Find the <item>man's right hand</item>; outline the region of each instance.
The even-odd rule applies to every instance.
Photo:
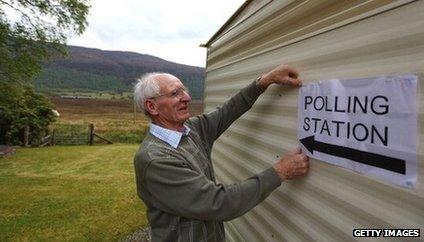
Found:
[[[265,88],[267,88],[270,84],[274,83],[277,84],[293,86],[301,86],[302,84],[301,80],[299,78],[299,74],[297,70],[285,64],[283,64],[278,66],[274,69],[265,74],[262,75],[258,82],[259,85]]]
[[[306,175],[309,169],[309,158],[304,154],[302,152],[300,148],[291,151],[287,154],[274,165],[274,168],[282,181],[287,180],[298,178]]]

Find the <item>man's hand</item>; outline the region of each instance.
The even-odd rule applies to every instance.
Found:
[[[300,77],[299,76],[298,72],[294,69],[284,64],[277,67],[271,71],[263,75],[260,79],[258,83],[260,85],[266,88],[271,84],[273,83],[286,85],[297,86],[301,86],[302,84],[298,77]]]
[[[287,180],[294,179],[306,175],[309,169],[309,158],[304,154],[302,152],[300,148],[296,148],[298,149],[293,150],[286,155],[275,164],[274,168],[282,181]]]

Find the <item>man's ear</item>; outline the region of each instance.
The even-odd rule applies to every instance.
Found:
[[[148,98],[145,102],[145,107],[147,112],[154,116],[158,114],[157,106],[155,102],[153,100],[149,99]]]

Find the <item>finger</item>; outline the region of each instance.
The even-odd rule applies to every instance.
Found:
[[[291,84],[291,82],[290,77],[286,76],[282,76],[281,79],[280,84]]]
[[[297,79],[299,75],[298,71],[295,69],[291,68],[287,68],[288,72],[288,76],[292,78],[296,78]]]
[[[307,161],[308,159],[308,158],[305,154],[301,153],[300,155],[300,159],[303,161]]]
[[[301,85],[301,81],[300,80],[296,78],[292,78],[288,76],[284,77],[283,76],[282,83],[283,84],[294,86],[299,86]]]
[[[290,78],[289,83],[290,81],[291,85],[297,86],[301,86],[302,84],[300,80],[296,78]]]
[[[288,154],[288,155],[292,155],[301,154],[302,152],[301,148],[299,147],[298,147],[294,149],[289,151]]]
[[[303,84],[301,80],[299,79],[295,79],[297,80],[296,85],[298,86],[302,86]]]
[[[297,153],[299,154],[295,154],[295,159],[300,162],[305,162],[307,160],[307,156],[306,155],[302,153]]]
[[[286,64],[282,64],[278,66],[274,69],[274,70],[278,72],[280,72],[284,71],[288,69],[292,69]]]
[[[301,168],[306,169],[310,168],[309,167],[309,162],[302,162],[301,164]]]

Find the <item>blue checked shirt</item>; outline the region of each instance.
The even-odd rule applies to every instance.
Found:
[[[190,128],[185,125],[184,126],[184,131],[182,132],[175,131],[161,127],[152,123],[150,123],[150,133],[156,137],[162,140],[170,145],[174,148],[177,148],[183,135],[187,136],[190,132]]]

